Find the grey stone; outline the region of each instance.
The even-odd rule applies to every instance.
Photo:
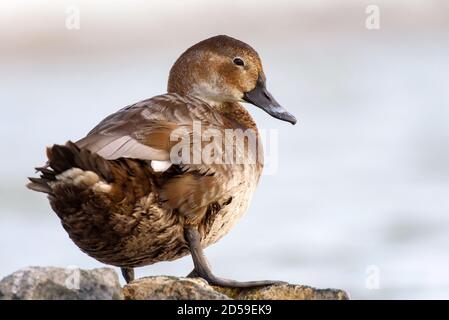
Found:
[[[0,283],[0,299],[7,300],[15,299],[24,300],[86,300],[95,299],[100,300],[123,299],[122,291],[117,274],[112,268],[102,268],[90,270],[84,270],[76,268],[34,267],[28,267],[19,270],[1,280]]]
[[[104,268],[89,270],[49,267],[28,267],[15,272],[0,281],[0,299],[73,300],[71,299],[102,300],[118,299],[139,300],[227,300],[231,299],[246,300],[262,299],[267,300],[285,300],[289,299],[298,300],[345,300],[350,298],[345,291],[336,289],[319,289],[307,286],[288,284],[279,284],[268,286],[248,289],[211,286],[204,280],[200,278],[187,278],[168,276],[155,276],[138,279],[128,284],[122,289],[118,280],[117,272],[110,268]]]

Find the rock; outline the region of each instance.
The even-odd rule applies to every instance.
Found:
[[[117,274],[112,268],[102,268],[90,270],[84,270],[76,268],[36,267],[28,267],[17,271],[1,280],[0,283],[0,299],[5,300],[17,299],[24,300],[36,299],[39,300],[74,300],[95,299],[100,300],[123,299],[122,291]]]
[[[28,267],[15,272],[0,281],[0,300],[20,299],[25,300],[35,299],[40,300],[46,299],[53,300],[108,300],[112,299],[143,300],[224,300],[236,299],[241,300],[344,300],[349,299],[348,294],[342,290],[332,289],[318,289],[306,286],[287,284],[281,284],[250,289],[226,288],[215,286],[211,286],[204,280],[200,278],[187,278],[168,276],[155,276],[138,279],[126,285],[122,289],[119,282],[117,273],[111,268],[103,268],[88,270],[75,268],[37,267]]]
[[[125,286],[123,291],[125,299],[132,300],[176,299],[177,300],[205,300],[228,299],[251,300],[259,299],[268,300],[345,300],[349,298],[347,293],[341,290],[333,289],[317,289],[307,286],[285,284],[249,289],[226,288],[208,285],[206,281],[200,278],[181,278],[166,276],[153,276],[139,279]]]
[[[123,290],[124,298],[128,300],[216,300],[231,299],[224,294],[214,290],[206,281],[200,278],[181,278],[169,276],[156,276],[152,277],[147,277],[136,280],[126,285]]]
[[[226,288],[214,286],[213,288],[217,291],[222,293],[233,299],[242,300],[348,300],[349,296],[345,291],[337,289],[319,289],[308,286],[287,284],[280,285],[274,285],[252,289],[230,288]]]

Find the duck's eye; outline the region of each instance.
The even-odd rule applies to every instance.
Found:
[[[235,62],[233,63],[239,66],[244,66],[244,61],[240,58],[234,58],[233,62]]]

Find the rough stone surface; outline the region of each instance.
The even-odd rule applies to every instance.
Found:
[[[349,299],[348,294],[342,290],[332,289],[317,289],[306,286],[286,284],[249,289],[225,288],[214,286],[209,286],[206,281],[200,278],[181,278],[165,276],[156,276],[139,279],[129,284],[124,287],[124,295],[125,299],[134,300],[143,300],[166,299],[186,300],[190,299],[195,300],[235,299],[242,300],[254,300],[258,299],[265,300],[344,300]]]
[[[26,300],[74,300],[95,299],[100,300],[123,299],[122,291],[117,274],[113,269],[107,268],[102,268],[90,270],[84,270],[76,268],[34,267],[28,267],[19,270],[4,278],[0,282],[0,299],[7,300],[15,299]]]
[[[182,278],[167,276],[155,276],[153,277],[147,277],[136,280],[126,285],[123,290],[124,298],[130,300],[204,300],[216,300],[231,299],[227,296],[219,292],[215,291],[212,287],[208,285],[206,281],[200,278]]]
[[[231,299],[246,300],[340,300],[350,299],[345,291],[334,289],[318,289],[307,286],[284,284],[248,289],[226,288],[208,285],[206,281],[200,278],[182,278],[170,276],[155,276],[138,279],[127,285],[122,289],[119,282],[117,273],[112,268],[104,268],[89,270],[49,267],[28,267],[15,272],[0,281],[0,300],[21,299],[28,300],[32,299],[43,300],[70,300],[74,299],[99,300],[121,299],[136,300],[227,300]]]
[[[336,289],[319,289],[307,286],[287,284],[280,285],[275,285],[251,289],[227,288],[213,286],[215,290],[225,294],[232,299],[243,300],[348,300],[349,296],[345,291]]]

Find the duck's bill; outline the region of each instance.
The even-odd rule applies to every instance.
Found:
[[[245,93],[243,97],[244,100],[260,108],[275,118],[280,120],[289,122],[294,125],[297,121],[295,117],[291,114],[278,103],[268,91],[266,88],[265,82],[263,78],[259,76],[256,86],[253,90]]]

